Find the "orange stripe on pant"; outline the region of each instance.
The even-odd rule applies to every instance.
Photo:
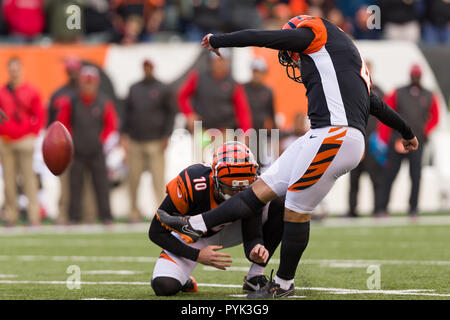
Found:
[[[160,254],[159,258],[168,260],[176,264],[177,264],[163,249]]]
[[[347,130],[330,137],[324,139],[319,150],[306,171],[299,180],[298,180],[288,188],[288,191],[297,192],[308,188],[314,185],[322,176],[328,168],[334,158],[342,145],[343,141],[338,139],[342,138],[347,134]],[[328,133],[336,132],[338,130],[343,128],[339,127],[337,128],[331,128]]]

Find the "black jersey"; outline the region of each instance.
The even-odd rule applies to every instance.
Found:
[[[294,52],[300,54],[302,80],[306,88],[306,93],[308,100],[308,114],[312,128],[317,128],[329,126],[349,126],[357,128],[364,134],[369,114],[373,114],[384,123],[399,131],[406,138],[413,138],[414,136],[405,122],[377,97],[371,93],[370,75],[362,57],[351,39],[339,28],[327,20],[318,17],[306,16],[299,16],[290,20],[291,29],[261,31],[257,30],[245,30],[222,35],[215,35],[210,38],[210,43],[213,48],[255,46]],[[291,23],[294,19],[296,23]]]
[[[370,109],[370,76],[364,62],[352,40],[341,30],[333,24],[323,19],[312,17],[312,19],[300,22],[299,27],[310,27],[315,34],[315,38],[301,54],[301,75],[306,88],[306,93],[308,100],[308,113],[312,128],[318,128],[328,126],[348,126],[357,128],[364,133]]]
[[[208,165],[204,164],[196,164],[190,166],[183,170],[173,179],[166,185],[166,193],[176,208],[176,211],[182,214],[191,216],[199,214],[213,209],[219,205],[219,201],[215,198],[213,190],[212,168]],[[223,228],[223,224],[222,226],[218,226],[209,231],[208,237]]]

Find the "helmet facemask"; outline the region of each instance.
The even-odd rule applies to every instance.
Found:
[[[233,193],[233,195],[238,193],[246,189],[250,186],[249,180],[233,180],[231,185],[225,182],[216,176],[214,176],[214,184],[216,189],[219,196],[222,200],[227,200],[231,198]],[[223,191],[224,189],[229,191],[228,193]]]
[[[301,70],[300,72],[301,62],[299,53],[284,50],[280,50],[278,53],[278,58],[281,65],[286,67],[286,72],[288,77],[298,83],[303,83],[301,76]]]

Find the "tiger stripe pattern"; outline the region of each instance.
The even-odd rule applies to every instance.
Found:
[[[295,192],[304,190],[312,186],[319,181],[319,180],[328,168],[338,152],[343,142],[343,138],[346,136],[347,130],[345,130],[334,135],[328,137],[324,139],[317,153],[309,166],[301,178],[291,185],[289,186],[288,190]],[[339,131],[343,127],[333,127],[327,132],[330,134]]]

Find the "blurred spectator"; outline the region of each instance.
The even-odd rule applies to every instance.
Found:
[[[253,124],[253,127],[258,135],[257,144],[255,145],[250,144],[250,148],[256,147],[256,149],[252,151],[257,158],[258,163],[262,166],[267,165],[267,159],[262,159],[267,152],[267,146],[260,145],[268,140],[261,140],[259,136],[259,129],[266,129],[270,135],[270,130],[275,128],[275,117],[273,95],[272,90],[263,83],[267,72],[267,65],[264,59],[259,58],[252,61],[251,65],[252,73],[252,79],[244,85],[245,90],[248,100],[251,112]]]
[[[0,128],[0,141],[1,143],[0,152],[3,170],[5,197],[5,213],[6,219],[9,225],[14,225],[17,221],[18,217],[17,198],[17,180],[19,173],[24,192],[28,199],[28,220],[33,225],[40,225],[39,204],[37,196],[38,190],[38,181],[35,173],[33,170],[33,155],[35,147],[36,136],[44,125],[45,121],[45,110],[42,105],[41,98],[37,90],[32,86],[23,81],[23,71],[21,61],[17,58],[11,58],[7,65],[9,77],[8,83],[4,87],[0,89],[0,107],[9,119]]]
[[[252,73],[252,77],[250,81],[244,85],[252,115],[253,124],[253,128],[257,130],[262,129],[272,130],[275,126],[274,103],[272,90],[264,84],[264,79],[267,73],[267,65],[264,59],[259,58],[252,61],[251,65]]]
[[[56,90],[51,96],[47,110],[48,114],[48,119],[47,126],[50,126],[57,118],[57,116],[61,108],[64,104],[65,99],[76,96],[78,94],[79,86],[79,74],[83,65],[81,60],[76,56],[67,56],[64,60],[65,69],[68,81],[61,87]],[[70,192],[69,188],[70,178],[70,170],[67,170],[59,176],[61,189],[60,193],[60,197],[58,205],[59,209],[58,222],[63,224],[67,222],[68,218],[68,212]],[[93,195],[94,193],[91,178],[86,171],[84,175],[85,182],[84,186],[85,186],[82,199],[83,215],[87,221],[93,221],[96,215],[95,200]]]
[[[181,1],[181,14],[185,22],[185,30],[186,36],[188,41],[200,41],[206,33],[215,33],[223,31],[224,27],[224,22],[221,13],[220,0],[197,0],[195,1]]]
[[[306,14],[311,16],[315,16],[323,18],[325,18],[325,14],[323,9],[320,6],[312,5],[310,6],[309,6],[307,11]]]
[[[333,0],[334,4],[342,13],[345,18],[353,18],[361,8],[366,8],[370,5],[377,4],[378,0]]]
[[[425,21],[423,27],[423,31],[424,41],[429,44],[450,43],[450,1],[446,0],[428,0],[426,2]]]
[[[288,2],[290,11],[291,11],[292,16],[301,15],[301,14],[305,14],[306,10],[307,10],[308,4],[306,0],[289,0]]]
[[[334,24],[340,28],[347,33],[349,33],[349,28],[341,11],[337,8],[332,8],[328,13],[326,17],[326,19]]]
[[[224,22],[226,26],[224,32],[231,32],[246,29],[262,29],[262,21],[261,17],[258,12],[255,8],[261,0],[221,0],[220,3],[221,9],[221,13],[224,18]]]
[[[259,13],[263,20],[266,29],[274,29],[281,28],[293,15],[306,14],[308,7],[306,0],[299,0],[294,2],[296,2],[292,8],[290,5],[290,3],[295,1],[283,0],[264,0],[259,2],[258,9]],[[291,10],[293,9],[297,10],[296,14]]]
[[[391,40],[405,40],[417,42],[420,38],[420,26],[415,6],[416,2],[415,0],[379,0],[379,5],[381,12],[382,26],[384,33],[384,37]]]
[[[81,22],[84,22],[84,17],[81,10],[82,8],[82,4],[80,0],[45,0],[45,10],[47,14],[47,19],[48,31],[54,42],[68,43],[81,41],[83,33]],[[67,23],[68,16],[67,9],[71,6],[75,5],[80,8],[80,28],[68,28]]]
[[[138,188],[141,176],[145,169],[149,169],[152,177],[155,198],[157,203],[161,203],[165,194],[165,151],[167,147],[169,139],[173,129],[175,116],[177,110],[175,106],[171,103],[169,87],[154,78],[154,64],[149,60],[145,60],[143,64],[144,75],[144,79],[131,86],[126,103],[124,115],[124,122],[121,139],[124,143],[125,148],[128,152],[129,174],[131,209],[130,217],[133,222],[139,221],[142,218],[137,205]]]
[[[179,108],[187,118],[187,128],[192,134],[195,120],[203,120],[202,125],[204,129],[215,128],[223,130],[227,128],[235,129],[240,128],[245,131],[252,127],[252,122],[250,109],[245,91],[242,85],[235,82],[230,73],[230,59],[231,51],[228,49],[221,49],[222,59],[213,54],[209,54],[209,68],[202,72],[195,70],[191,71],[184,83],[180,87],[177,94]]]
[[[56,90],[52,95],[49,102],[48,111],[48,121],[47,126],[51,125],[56,119],[56,117],[61,107],[61,106],[58,102],[58,98],[66,96],[73,96],[77,94],[78,90],[79,78],[79,74],[81,69],[83,65],[81,59],[75,56],[69,56],[64,59],[65,70],[67,75],[68,81],[61,87]]]
[[[82,62],[77,56],[71,56],[64,59],[65,69],[68,78],[68,82],[56,90],[51,96],[47,110],[48,114],[48,121],[47,125],[50,126],[55,121],[60,110],[63,105],[64,101],[68,97],[72,97],[76,95],[78,91],[79,73],[82,67]],[[58,216],[58,223],[66,223],[68,218],[69,194],[70,196],[69,185],[70,170],[67,170],[59,176],[60,184],[60,196],[58,205],[59,209]]]
[[[115,11],[115,17],[113,22],[116,32],[113,41],[122,44],[131,44],[143,41],[151,40],[152,35],[156,33],[159,29],[164,17],[164,0],[113,0],[112,6]]]
[[[113,19],[112,11],[110,7],[110,0],[84,0],[83,3],[84,31],[86,35],[91,37],[95,37],[101,41],[109,41],[111,37],[113,30],[112,17]]]
[[[421,175],[422,155],[423,149],[431,133],[438,123],[439,119],[439,111],[438,98],[430,91],[424,88],[421,83],[422,71],[420,65],[413,65],[410,71],[410,83],[406,86],[399,88],[385,98],[386,103],[399,113],[411,127],[420,144],[417,151],[406,153],[402,144],[400,135],[395,132],[391,132],[390,128],[379,122],[378,134],[382,141],[388,144],[387,157],[378,191],[377,215],[382,215],[387,214],[387,209],[392,185],[399,170],[403,159],[407,159],[409,162],[410,174],[412,185],[409,203],[409,212],[410,216],[415,217],[418,213],[417,208]]]
[[[350,34],[357,39],[378,39],[381,35],[381,31],[376,29],[369,29],[367,25],[368,18],[373,14],[367,11],[369,5],[377,4],[377,0],[336,0],[335,2],[336,8],[329,12],[327,18],[328,19],[339,26],[343,31]],[[340,19],[339,14],[345,19],[342,23],[338,18]],[[333,12],[338,9],[339,13]],[[335,20],[341,24],[336,23]]]
[[[65,100],[57,119],[63,123],[72,134],[74,145],[74,156],[70,170],[70,187],[69,218],[72,223],[78,223],[81,218],[81,199],[83,188],[83,175],[85,168],[90,172],[94,187],[100,220],[104,223],[110,223],[112,218],[111,214],[109,196],[109,189],[103,144],[111,133],[118,129],[118,120],[114,105],[111,99],[98,90],[100,78],[97,68],[90,66],[84,66],[80,72],[80,87],[78,95]]]
[[[10,39],[16,42],[26,42],[38,36],[44,31],[45,23],[44,0],[29,0],[25,1],[21,0],[4,0],[2,5],[3,15],[7,25]]]
[[[376,211],[377,196],[376,192],[380,182],[380,172],[382,171],[382,167],[370,151],[369,146],[369,139],[372,134],[376,134],[376,130],[378,121],[375,117],[370,115],[368,119],[367,128],[366,126],[365,142],[366,150],[363,158],[357,167],[350,172],[349,208],[348,217],[357,217],[358,215],[356,208],[359,188],[359,183],[361,175],[365,172],[368,174],[372,184],[374,197],[373,212]],[[383,91],[376,84],[372,83],[371,87],[371,91],[380,98],[384,97]],[[372,70],[371,63],[366,61],[367,68],[369,69],[369,74]]]
[[[372,28],[374,29],[369,29],[368,24],[369,20],[374,13],[373,11],[368,11],[368,6],[363,6],[359,8],[355,15],[353,22],[351,26],[351,34],[357,39],[365,39],[372,40],[379,39],[382,34],[381,29]]]

